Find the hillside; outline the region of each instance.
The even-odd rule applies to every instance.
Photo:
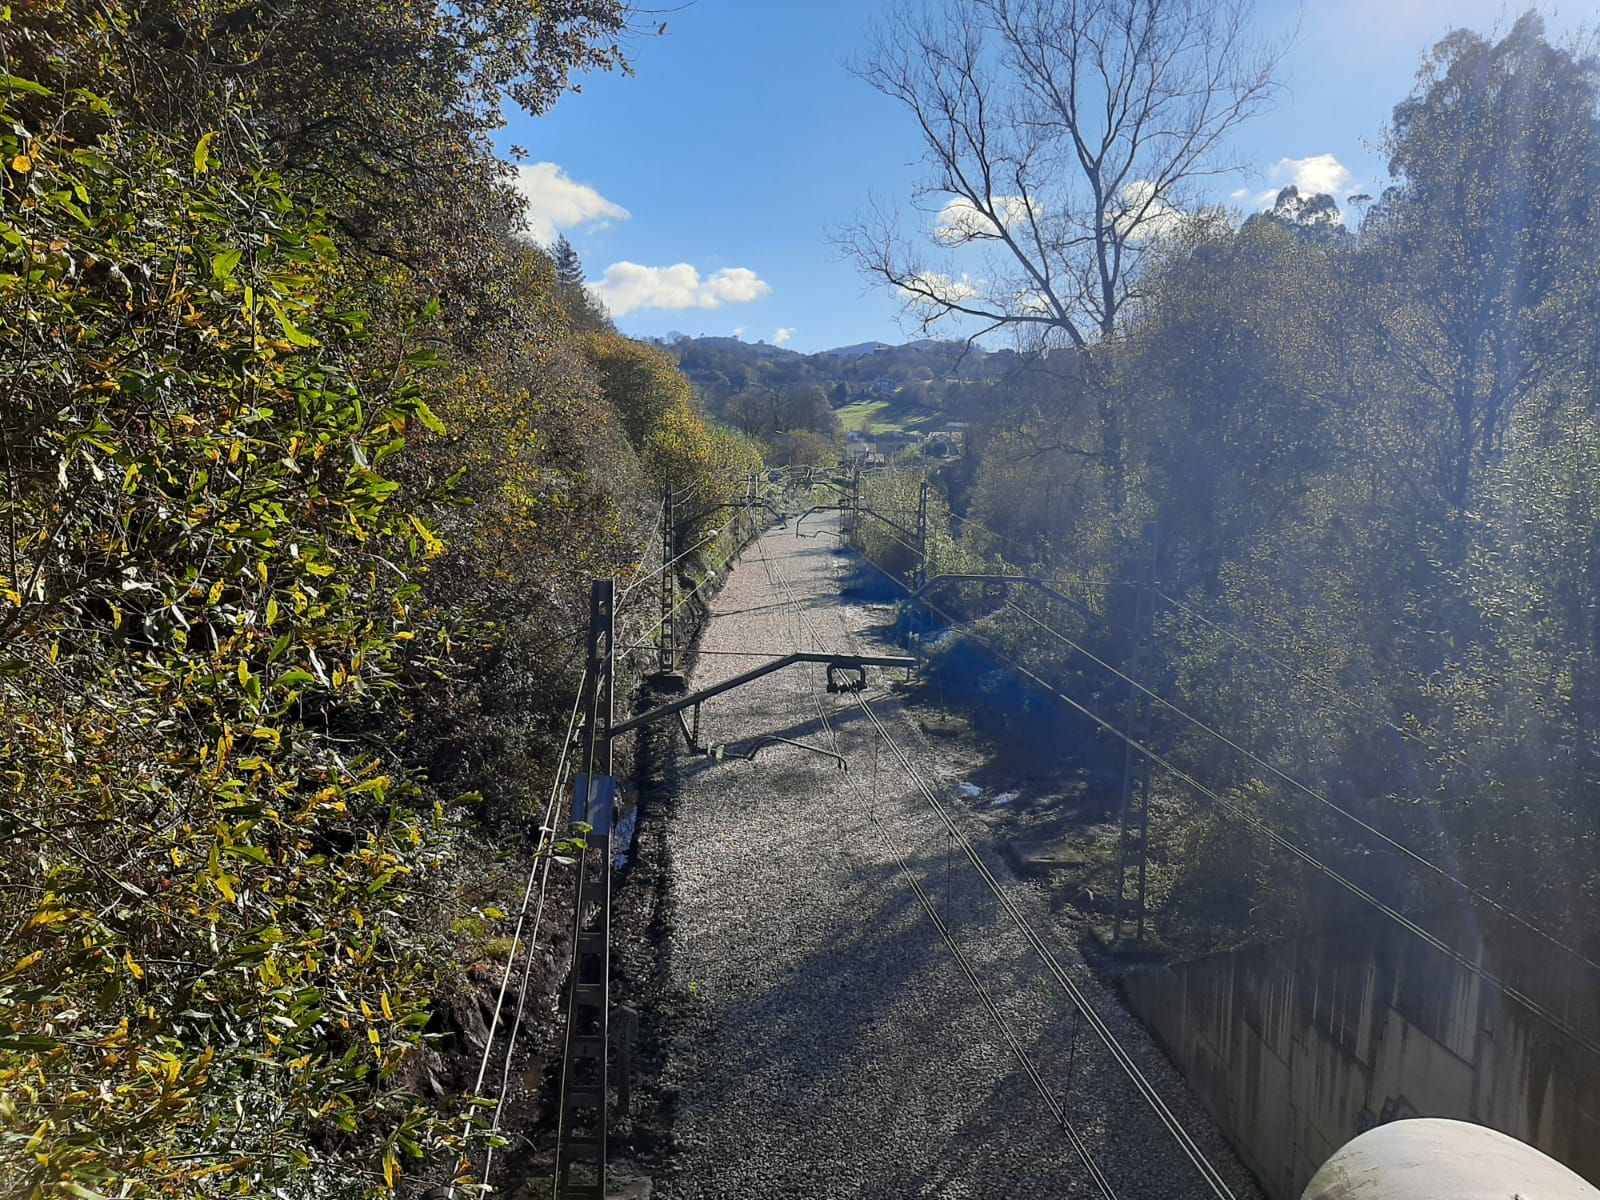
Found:
[[[957,341],[923,340],[895,346],[870,341],[806,355],[762,343],[748,343],[732,338],[679,338],[662,342],[697,389],[708,410],[760,437],[771,431],[755,427],[749,412],[759,409],[764,419],[778,397],[788,412],[803,408],[797,398],[821,399],[837,420],[837,429],[823,429],[824,421],[794,418],[800,425],[826,434],[928,429],[969,416],[991,396],[993,386],[1018,364],[1013,351],[988,351]]]

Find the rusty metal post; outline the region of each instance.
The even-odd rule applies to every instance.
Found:
[[[851,478],[850,507],[845,516],[845,530],[846,540],[852,544],[857,544],[860,522],[861,498],[861,465],[858,457],[854,464]]]

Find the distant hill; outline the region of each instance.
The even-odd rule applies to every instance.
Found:
[[[873,354],[882,351],[888,351],[894,349],[889,344],[880,342],[868,342],[826,350],[820,353],[827,355],[841,357],[856,357]]]
[[[823,429],[829,408],[837,419],[836,429],[876,432],[904,428],[932,429],[967,416],[991,397],[993,385],[1017,362],[1013,351],[985,351],[958,341],[922,340],[895,346],[872,340],[809,354],[728,337],[681,337],[663,339],[660,344],[673,354],[711,412],[763,437],[770,422],[786,420],[772,413],[821,412],[822,417],[805,421],[806,427]]]

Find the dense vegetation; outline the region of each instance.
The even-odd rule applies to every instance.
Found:
[[[1039,355],[1033,372],[996,387],[969,460],[946,470],[952,503],[995,536],[957,522],[953,553],[1104,581],[1141,578],[1146,521],[1159,526],[1158,587],[1227,631],[1225,635],[1169,601],[1157,601],[1159,690],[1263,760],[1596,954],[1596,867],[1600,640],[1600,382],[1594,348],[1600,344],[1600,69],[1590,45],[1552,46],[1531,14],[1497,40],[1457,31],[1435,47],[1385,137],[1393,185],[1378,198],[1352,197],[1363,219],[1342,223],[1335,199],[1284,193],[1273,210],[1240,222],[1219,211],[1186,217],[1149,245],[1134,289],[1104,339]],[[1171,929],[1187,921],[1254,931],[1327,917],[1329,895],[1259,839],[1158,771],[1163,862],[1157,889]],[[1157,706],[1157,742],[1176,762],[1392,902],[1425,909],[1455,894],[1245,756]],[[997,614],[988,631],[1061,677],[1099,690],[1099,706],[1113,713],[1128,685],[1008,612]],[[1127,634],[1082,623],[1063,609],[1049,617],[1116,666],[1127,660]],[[1124,629],[1134,616],[1127,587],[1103,586],[1084,593]]]
[[[578,70],[619,66],[627,10],[617,0],[479,1],[442,8],[272,0],[30,0],[0,8],[0,429],[5,488],[0,537],[0,755],[6,789],[0,836],[0,1190],[16,1196],[384,1195],[411,1174],[442,1181],[467,1167],[482,1136],[440,1056],[465,970],[503,916],[494,907],[571,706],[590,577],[632,571],[653,549],[659,487],[699,481],[710,496],[760,462],[750,442],[706,424],[668,356],[618,337],[548,254],[519,236],[518,206],[489,144],[503,94],[536,114],[555,102]]]

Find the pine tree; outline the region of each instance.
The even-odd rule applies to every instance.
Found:
[[[556,267],[558,280],[563,285],[581,287],[584,281],[584,270],[580,257],[569,241],[562,234],[557,240],[551,251]]]

